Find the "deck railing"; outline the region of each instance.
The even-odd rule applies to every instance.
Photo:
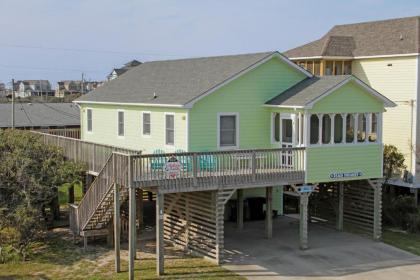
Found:
[[[140,154],[141,151],[100,144],[84,141],[77,139],[61,136],[60,136],[34,131],[31,132],[35,133],[40,136],[45,144],[54,145],[62,148],[65,157],[70,160],[85,163],[87,166],[89,171],[94,173],[98,173],[104,166],[106,162],[113,152],[118,152],[128,154]]]
[[[41,129],[36,131],[40,132],[53,135],[66,137],[76,139],[80,139],[80,128],[49,128],[45,129]]]
[[[165,154],[133,156],[133,180],[138,187],[146,187],[157,186],[168,189],[196,190],[210,188],[215,186],[234,185],[250,185],[263,184],[268,182],[301,183],[304,181],[305,163],[305,148],[281,148],[279,149],[269,149],[247,150],[227,151]]]

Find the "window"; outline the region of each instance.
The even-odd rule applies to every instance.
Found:
[[[313,114],[310,118],[310,144],[317,144],[319,140],[319,120],[317,115]]]
[[[92,109],[87,109],[87,130],[88,132],[92,132]]]
[[[354,140],[354,118],[352,114],[348,114],[346,118],[346,143],[352,143]]]
[[[334,143],[342,143],[343,139],[343,118],[340,114],[336,114],[334,118]]]
[[[319,76],[320,74],[320,61],[314,61],[314,73],[312,74]]]
[[[343,63],[342,61],[335,61],[334,64],[334,75],[342,75]]]
[[[170,114],[166,114],[165,117],[165,144],[168,145],[174,145],[174,115]]]
[[[142,134],[145,135],[150,135],[151,131],[151,122],[150,117],[151,119],[151,114],[149,113],[143,113],[142,115],[143,117],[142,122],[143,120],[142,129]]]
[[[351,61],[344,61],[344,75],[350,75],[351,73]]]
[[[118,111],[118,136],[124,136],[124,112],[122,111]]]
[[[331,140],[331,119],[329,115],[328,114],[324,114],[322,118],[322,143],[325,144],[329,144]]]
[[[372,113],[371,116],[371,130],[369,136],[369,141],[372,142],[376,142],[377,138],[378,124],[378,117],[376,113]]]
[[[358,115],[358,124],[357,141],[359,142],[363,142],[366,140],[367,132],[367,126],[366,115],[362,113],[361,113],[359,114]]]
[[[333,75],[333,61],[326,61],[325,72],[324,74],[327,75]]]
[[[235,115],[220,115],[219,118],[219,147],[237,147],[237,116]]]
[[[273,141],[275,142],[279,142],[280,140],[280,114],[278,113],[274,113],[273,116],[273,129],[272,127],[273,135]]]
[[[292,143],[293,139],[292,140],[293,132],[293,123],[291,119],[287,118],[283,118],[281,122],[282,130],[282,142],[285,143]]]

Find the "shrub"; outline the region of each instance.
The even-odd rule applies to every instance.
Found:
[[[395,199],[384,204],[383,213],[383,220],[384,224],[391,226],[396,227],[413,232],[420,232],[420,215],[419,211],[416,206],[414,198],[409,196],[400,196]]]

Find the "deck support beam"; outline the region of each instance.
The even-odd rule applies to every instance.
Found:
[[[119,187],[115,182],[114,184],[114,220],[113,218],[114,224],[114,241],[115,263],[115,272],[118,273],[121,271],[120,258],[120,235],[121,231],[120,212],[120,198]]]
[[[129,280],[134,280],[134,263],[136,252],[137,233],[136,226],[136,190],[133,185],[132,179],[133,163],[131,156],[129,156],[128,163],[128,180],[129,202],[129,257],[128,264]]]
[[[162,276],[164,273],[164,194],[158,192],[156,196],[156,262],[157,260],[156,268],[156,272],[158,276]]]
[[[244,225],[244,208],[243,193],[243,189],[238,189],[237,192],[237,228],[240,230],[242,230]]]
[[[344,211],[344,185],[341,181],[338,186],[338,201],[337,216],[337,220],[336,229],[340,231],[343,231]]]
[[[300,250],[304,250],[308,249],[308,205],[309,197],[310,193],[300,193],[300,215],[299,232]]]
[[[280,186],[278,187],[279,193],[279,199],[278,197],[279,201],[279,208],[278,215],[283,216],[284,214],[284,186]]]
[[[272,197],[273,188],[271,185],[270,187],[266,187],[266,210],[265,225],[266,237],[267,239],[271,239],[272,238],[273,226],[273,216]]]
[[[380,180],[368,180],[368,182],[373,189],[374,191],[374,200],[373,227],[373,239],[376,240],[380,240],[382,237],[382,181]]]

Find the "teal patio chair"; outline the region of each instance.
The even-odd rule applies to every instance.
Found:
[[[191,156],[181,156],[177,157],[177,158],[180,163],[181,163],[183,170],[187,171],[191,171],[192,169],[192,160]],[[177,149],[176,151],[175,149],[175,153],[186,153],[185,151],[181,149]]]
[[[199,155],[199,160],[200,170],[205,171],[214,171],[216,170],[217,158],[213,155]]]
[[[154,170],[162,170],[165,164],[166,160],[166,158],[162,156],[163,157],[153,157],[151,160],[151,169]],[[155,155],[160,155],[165,154],[165,151],[164,151],[160,149],[156,149],[158,150],[154,150],[153,153]]]

